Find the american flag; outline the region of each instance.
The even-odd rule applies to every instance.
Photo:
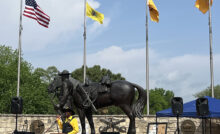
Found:
[[[35,0],[25,0],[25,8],[23,14],[25,16],[35,20],[41,25],[47,28],[48,28],[49,23],[50,19],[50,17],[42,11],[42,10],[37,4]]]

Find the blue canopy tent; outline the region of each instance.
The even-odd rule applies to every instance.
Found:
[[[206,96],[205,98],[209,99],[208,100],[210,114],[207,116],[204,117],[208,118],[219,118],[220,116],[220,99],[217,99]],[[194,100],[189,102],[188,102],[184,104],[183,105],[183,114],[178,117],[188,117],[199,118],[201,117],[197,115],[196,108],[196,100]],[[174,116],[170,107],[169,109],[163,110],[156,113],[156,116],[159,117],[176,117],[175,114]]]
[[[191,101],[184,104],[183,105],[183,111],[182,115],[179,115],[179,117],[184,117],[201,118],[210,118],[210,128],[211,128],[211,118],[220,118],[220,99],[211,98],[211,97],[206,96],[204,97],[208,99],[209,111],[209,115],[202,117],[197,115],[196,106],[196,100]],[[160,111],[156,113],[156,121],[157,123],[157,118],[160,117],[176,117],[176,115],[173,115],[172,110],[170,107],[169,109],[167,109]],[[178,119],[177,117],[177,122],[178,128],[177,130],[179,131]],[[203,130],[203,132],[205,131],[204,128],[204,126],[202,126]],[[211,129],[210,129],[210,133],[211,133]],[[202,125],[204,124],[203,122]]]

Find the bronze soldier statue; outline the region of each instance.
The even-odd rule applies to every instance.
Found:
[[[62,109],[64,106],[69,107],[71,109],[73,108],[72,105],[73,100],[71,95],[68,95],[72,93],[73,92],[69,89],[63,87],[63,85],[60,91],[59,102],[60,100],[60,106],[57,107],[60,107]],[[69,80],[70,73],[66,70],[63,70],[62,72],[57,75],[61,76],[62,80],[62,82],[66,81],[70,81]]]
[[[73,100],[72,95],[69,94],[73,94],[74,91],[76,91],[80,93],[81,97],[83,100],[83,104],[82,104],[84,108],[88,108],[88,107],[92,106],[93,110],[97,112],[97,111],[90,98],[89,97],[88,93],[84,90],[83,86],[78,80],[74,79],[70,76],[70,74],[67,70],[63,70],[62,72],[57,75],[61,76],[63,84],[65,82],[70,82],[70,84],[72,84],[73,89],[66,88],[65,85],[62,86],[59,99],[60,103],[57,107],[62,108],[65,106],[66,106],[72,109],[72,104]]]
[[[108,92],[97,92],[97,88],[103,90],[102,86],[100,82],[94,83],[95,82],[89,83],[87,87],[82,84],[80,84],[78,80],[74,80],[73,78],[69,76],[69,73],[65,73],[64,70],[61,75],[55,77],[48,87],[48,92],[51,93],[55,93],[61,101],[61,105],[64,105],[67,100],[68,96],[72,96],[73,102],[78,113],[80,120],[82,130],[82,134],[86,134],[85,121],[85,117],[87,118],[91,129],[91,134],[95,134],[95,129],[92,116],[92,112],[93,106],[99,108],[100,108],[113,105],[120,107],[128,117],[129,117],[130,121],[128,129],[127,134],[136,134],[135,119],[135,117],[141,118],[145,107],[147,98],[146,93],[146,92],[143,88],[136,84],[123,80],[117,80],[110,82]],[[60,94],[56,94],[58,88],[59,89],[62,88],[63,90],[62,96],[67,99],[64,99],[58,96]],[[139,94],[138,99],[134,102],[135,94],[135,89],[137,90]],[[87,101],[92,105],[84,107],[80,107],[86,103],[83,102]],[[90,98],[94,101],[94,106],[93,104],[90,99]],[[66,96],[67,92],[73,92],[71,93],[70,93]],[[60,77],[64,74],[64,78]],[[106,85],[107,82],[102,83]],[[89,99],[88,95],[88,93],[90,97]],[[89,89],[94,89],[92,90]]]

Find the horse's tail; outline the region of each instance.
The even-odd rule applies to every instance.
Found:
[[[132,111],[135,117],[142,118],[143,118],[142,113],[143,115],[143,111],[147,101],[147,94],[145,90],[140,86],[136,84],[132,83],[133,86],[137,89],[139,94],[138,99],[132,106]]]

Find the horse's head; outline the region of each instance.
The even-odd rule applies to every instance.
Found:
[[[48,92],[51,93],[55,93],[59,87],[60,88],[62,85],[62,80],[61,76],[55,76],[54,80],[49,84],[48,88]]]

